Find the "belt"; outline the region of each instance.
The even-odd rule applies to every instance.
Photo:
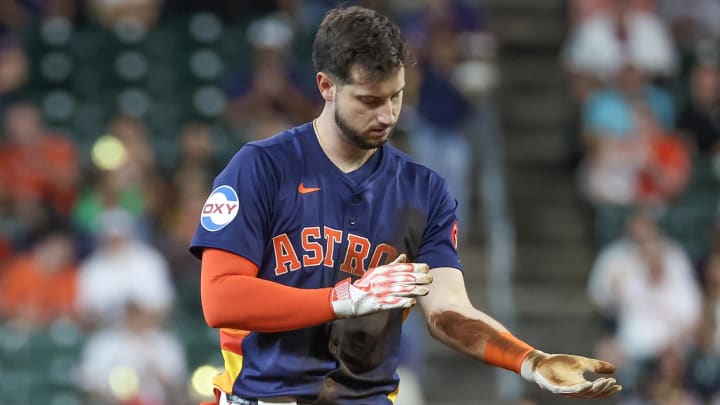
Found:
[[[226,393],[221,391],[219,401],[219,405],[298,405],[297,401],[287,401],[259,400],[250,400],[238,397],[234,395],[228,397]]]

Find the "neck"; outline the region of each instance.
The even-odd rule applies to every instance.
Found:
[[[320,115],[314,122],[314,129],[321,147],[328,158],[344,173],[348,173],[359,168],[368,161],[377,148],[371,149],[366,149],[360,148],[344,137],[341,130],[335,122],[333,114],[325,108]]]

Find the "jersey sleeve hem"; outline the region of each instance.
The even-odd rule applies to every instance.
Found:
[[[227,251],[234,254],[238,255],[250,261],[260,268],[260,261],[250,256],[245,253],[238,250],[229,249],[227,246],[223,246],[219,243],[207,242],[199,242],[191,245],[189,248],[190,253],[198,259],[202,259],[202,252],[207,248],[212,248]]]

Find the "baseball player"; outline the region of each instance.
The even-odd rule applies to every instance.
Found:
[[[190,250],[202,260],[201,296],[206,322],[218,331],[226,369],[214,379],[217,404],[391,404],[399,388],[397,373],[402,322],[410,308],[418,302],[432,336],[449,346],[491,365],[506,368],[554,393],[581,398],[602,398],[622,389],[611,376],[586,381],[583,372],[613,373],[614,365],[598,360],[567,354],[545,354],[512,335],[501,324],[469,303],[457,250],[456,203],[443,178],[386,143],[401,111],[407,50],[398,26],[371,9],[353,7],[330,10],[319,27],[313,46],[317,85],[326,105],[317,119],[241,148],[215,180],[214,188],[205,205]]]

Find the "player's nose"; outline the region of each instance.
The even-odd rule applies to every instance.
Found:
[[[390,126],[394,124],[394,108],[392,103],[390,100],[377,109],[377,119],[379,123],[383,125]]]

